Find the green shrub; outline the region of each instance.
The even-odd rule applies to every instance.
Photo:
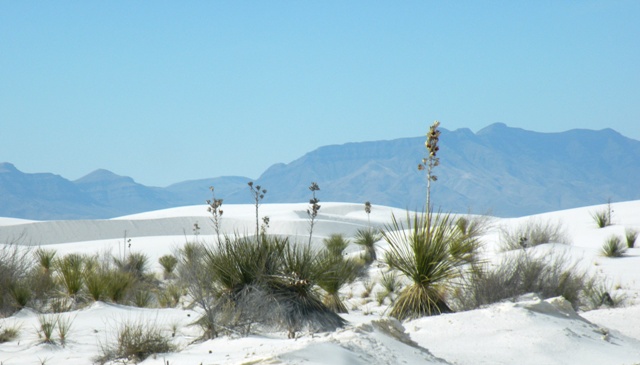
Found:
[[[500,233],[500,239],[501,247],[504,251],[528,248],[547,243],[556,243],[569,244],[569,240],[563,227],[561,222],[544,221],[532,218],[513,229],[503,228]]]
[[[625,235],[626,243],[628,248],[633,248],[635,247],[635,243],[637,239],[638,235],[638,231],[631,229],[626,229],[625,231]]]
[[[13,341],[14,340],[18,337],[19,331],[19,327],[17,326],[7,327],[3,327],[1,323],[0,326],[0,344],[7,342]]]
[[[55,261],[55,264],[58,282],[64,289],[65,294],[76,301],[83,287],[84,277],[84,271],[83,267],[85,259],[82,255],[73,253],[65,256]]]
[[[56,250],[51,249],[38,248],[35,252],[36,259],[40,267],[44,274],[49,274],[53,268],[55,255],[56,255]]]
[[[165,255],[161,257],[160,256],[159,261],[160,265],[164,268],[163,275],[166,280],[167,279],[173,276],[173,273],[178,262],[178,260],[175,256],[171,255]]]
[[[372,231],[371,229],[359,229],[356,233],[354,240],[354,243],[363,247],[365,251],[364,254],[364,261],[366,265],[369,265],[378,258],[375,249],[375,243],[382,239],[382,235],[380,233]]]
[[[596,309],[604,306],[607,307],[620,307],[625,301],[626,297],[622,294],[618,292],[615,292],[610,283],[605,280],[592,280],[584,287],[584,295],[585,301],[584,306],[586,310]]]
[[[621,240],[618,236],[613,235],[606,239],[601,248],[600,253],[602,256],[614,258],[621,257],[625,254],[627,247],[623,244]]]
[[[176,347],[171,343],[170,338],[163,333],[159,326],[138,320],[137,322],[130,321],[120,325],[117,331],[117,336],[115,342],[101,346],[101,355],[95,360],[102,364],[119,360],[126,362],[130,361],[141,362],[150,356],[155,354],[166,353],[174,351]]]
[[[591,215],[594,220],[596,224],[599,228],[603,228],[608,226],[612,224],[612,211],[610,201],[605,208],[591,213]]]
[[[24,287],[24,283],[28,283],[28,278],[34,266],[34,262],[32,253],[28,247],[23,247],[14,242],[9,243],[0,245],[0,316],[12,314],[17,308],[15,299],[16,292],[12,293],[12,288],[20,287]]]
[[[467,262],[462,257],[451,254],[451,246],[466,238],[455,226],[450,215],[429,213],[407,215],[406,226],[392,215],[392,224],[383,231],[383,237],[389,244],[389,249],[386,257],[387,265],[405,275],[412,282],[402,290],[391,309],[390,315],[400,320],[411,319],[452,311],[445,302],[445,292],[451,289],[453,281],[460,273],[459,268]]]
[[[458,309],[467,310],[478,308],[482,306],[513,298],[529,293],[536,293],[543,299],[559,296],[563,296],[576,308],[585,304],[588,290],[592,284],[593,278],[570,262],[570,258],[564,255],[556,255],[537,257],[525,251],[507,255],[497,266],[477,265],[463,279],[464,285],[453,294],[453,301]]]
[[[188,256],[186,250],[180,255],[178,269],[179,279],[187,289],[191,298],[205,313],[198,323],[205,331],[204,337],[209,338],[216,337],[220,329],[241,335],[248,334],[252,325],[257,324],[268,327],[288,330],[290,336],[302,328],[308,328],[312,330],[332,330],[343,325],[344,321],[322,303],[315,288],[321,272],[317,253],[308,246],[299,247],[285,239],[274,236],[264,235],[260,238],[250,237],[224,237],[216,247],[190,248],[190,251],[198,250],[204,254],[196,258]]]
[[[53,334],[59,319],[59,315],[39,315],[38,318],[39,325],[38,330],[38,334],[41,339],[43,343],[54,344]]]

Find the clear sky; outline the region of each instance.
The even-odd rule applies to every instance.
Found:
[[[322,145],[421,136],[437,118],[445,129],[469,128],[475,132],[495,122],[541,132],[558,132],[576,128],[597,129],[612,128],[631,138],[640,139],[640,1],[426,1],[4,1],[0,2],[0,162],[11,162],[24,172],[52,172],[74,180],[102,167],[147,185],[165,186],[178,181],[237,174],[255,179],[273,163],[289,162]]]

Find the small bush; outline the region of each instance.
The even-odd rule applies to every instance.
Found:
[[[605,208],[591,213],[592,217],[599,228],[603,228],[612,225],[612,211],[610,201]]]
[[[628,248],[633,248],[635,247],[635,243],[637,239],[638,235],[638,231],[631,229],[626,229],[625,231],[625,235],[626,243]]]
[[[4,327],[0,324],[0,344],[7,342],[14,341],[12,340],[16,339],[19,333],[19,328],[18,326],[8,327]]]
[[[383,237],[380,233],[373,231],[370,229],[359,229],[356,233],[354,240],[354,243],[363,247],[365,251],[363,256],[365,264],[369,265],[378,258],[375,249],[375,243],[379,241]]]
[[[163,275],[166,280],[167,279],[173,276],[173,273],[178,262],[178,260],[175,256],[171,255],[165,255],[161,257],[160,256],[159,261],[160,265],[164,268]]]
[[[606,239],[600,251],[600,255],[607,257],[615,258],[624,256],[627,248],[622,242],[618,236],[613,235]]]
[[[39,315],[38,318],[39,325],[38,330],[38,334],[41,339],[43,343],[54,344],[53,335],[57,324],[59,319],[59,315]]]
[[[102,364],[112,361],[117,360],[140,362],[152,355],[162,353],[172,352],[176,348],[171,342],[169,337],[163,334],[160,327],[140,321],[123,323],[117,330],[117,337],[114,343],[109,344],[102,346],[101,350],[102,354],[96,360]]]
[[[500,241],[502,250],[505,251],[520,249],[524,249],[547,243],[556,243],[569,244],[569,240],[561,222],[543,221],[535,219],[530,219],[514,229],[502,228],[500,234]]]
[[[622,305],[626,299],[624,295],[620,294],[619,292],[615,292],[610,283],[604,280],[590,280],[585,287],[584,291],[585,303],[584,302],[586,310],[596,309],[604,306],[607,307],[618,307]]]
[[[75,300],[77,300],[81,290],[83,288],[84,276],[84,264],[85,258],[79,254],[69,254],[55,261],[56,272],[59,284],[63,287],[66,295]]]
[[[23,295],[27,293],[22,293],[12,292],[11,288],[24,287],[32,270],[34,263],[32,252],[27,248],[21,246],[14,242],[0,245],[0,316],[12,314],[17,309],[15,294]],[[26,288],[30,288],[27,284]]]
[[[564,255],[558,255],[538,257],[532,255],[527,252],[521,252],[506,257],[495,267],[475,265],[470,274],[466,276],[460,289],[454,292],[453,301],[458,309],[465,310],[473,309],[507,299],[511,299],[527,293],[536,293],[543,299],[559,296],[564,296],[576,309],[585,304],[585,299],[594,279],[585,272],[580,270]]]

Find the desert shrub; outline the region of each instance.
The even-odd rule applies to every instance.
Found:
[[[395,293],[400,290],[402,285],[395,272],[391,271],[387,272],[382,272],[380,282],[380,284],[384,289],[387,293]]]
[[[588,282],[584,289],[584,309],[587,310],[596,309],[602,307],[619,307],[625,302],[626,296],[618,292],[616,292],[612,286],[607,280],[599,279],[595,279]]]
[[[79,254],[72,253],[56,260],[54,264],[58,282],[64,290],[64,293],[75,301],[79,299],[78,297],[83,287],[84,277],[84,264],[85,258]]]
[[[94,360],[102,364],[118,360],[122,360],[125,363],[129,361],[140,362],[154,354],[167,353],[175,350],[175,346],[171,342],[169,337],[163,333],[159,326],[140,320],[136,321],[131,321],[121,324],[117,329],[116,340],[101,346],[101,355]]]
[[[160,256],[159,261],[160,265],[164,268],[163,274],[163,278],[167,279],[173,276],[173,273],[178,262],[178,260],[175,256],[171,255],[165,255],[161,257]]]
[[[149,264],[149,259],[147,255],[141,252],[131,252],[123,259],[113,258],[115,264],[119,269],[121,271],[129,273],[133,275],[137,279],[142,280],[145,276],[148,270]]]
[[[27,306],[31,300],[33,296],[33,292],[29,286],[28,280],[19,280],[19,281],[12,283],[8,289],[10,296],[14,303],[16,309],[21,309]]]
[[[608,226],[612,224],[612,211],[610,201],[607,205],[607,207],[591,213],[591,215],[594,220],[596,224],[599,228],[603,228]]]
[[[202,246],[199,250],[204,254],[199,257],[188,257],[184,251],[180,256],[178,267],[179,278],[184,284],[194,301],[205,313],[198,323],[205,331],[205,337],[215,337],[220,330],[238,334],[249,334],[252,325],[256,324],[272,328],[288,330],[290,335],[304,328],[315,330],[332,330],[343,325],[344,321],[322,303],[315,289],[321,272],[318,262],[318,253],[307,246],[299,247],[285,239],[274,236],[264,235],[259,239],[248,237],[226,237],[215,247]]]
[[[536,219],[529,219],[529,220],[512,229],[503,227],[500,232],[500,239],[501,247],[504,251],[528,248],[547,243],[558,243],[569,244],[569,240],[561,222],[544,221]]]
[[[328,253],[334,256],[342,256],[343,252],[349,246],[349,241],[341,234],[333,234],[326,238],[322,240]]]
[[[0,325],[0,344],[12,341],[18,337],[19,332],[19,328],[18,326],[14,326],[8,327],[1,324]]]
[[[469,310],[529,293],[537,293],[542,299],[561,296],[571,302],[575,309],[584,304],[587,293],[586,290],[591,286],[594,279],[585,272],[578,269],[566,255],[549,255],[538,257],[526,252],[518,252],[506,256],[497,266],[477,265],[463,279],[464,284],[454,294],[452,300],[458,309]]]
[[[12,293],[12,288],[23,287],[28,280],[29,273],[31,272],[34,265],[32,254],[28,247],[19,246],[16,242],[11,242],[6,244],[0,244],[0,316],[12,314],[17,308],[15,305],[15,292]]]
[[[107,281],[106,292],[107,297],[112,301],[116,303],[123,303],[126,301],[129,290],[136,284],[136,279],[130,272],[126,272],[118,270],[110,270],[106,272],[107,277],[104,279]]]
[[[378,258],[375,249],[375,243],[379,241],[383,237],[380,233],[373,231],[370,229],[359,229],[356,233],[354,239],[354,243],[364,248],[364,261],[366,265],[369,265]]]
[[[54,260],[56,255],[56,251],[52,249],[39,248],[35,251],[35,255],[38,263],[41,270],[46,274],[50,273],[53,268]]]
[[[618,236],[612,235],[606,239],[601,248],[600,253],[602,256],[614,258],[621,257],[625,254],[627,247],[623,244],[621,240]]]
[[[157,291],[157,299],[160,306],[167,308],[172,308],[178,305],[183,293],[183,289],[178,285],[180,284],[172,283],[161,289]]]
[[[331,248],[327,247],[327,251],[321,253],[318,260],[321,268],[322,273],[318,277],[318,284],[325,292],[323,302],[327,308],[337,313],[346,313],[349,311],[340,298],[339,293],[340,289],[345,285],[352,282],[356,279],[357,275],[361,269],[360,262],[353,260],[344,258],[341,251],[332,253]]]
[[[455,226],[450,215],[428,213],[407,215],[406,225],[402,223],[392,216],[392,222],[383,232],[383,237],[389,244],[389,249],[385,258],[390,268],[399,271],[412,282],[402,290],[391,308],[390,315],[400,320],[412,319],[451,311],[444,299],[446,291],[452,288],[453,281],[460,273],[460,267],[467,263],[462,257],[452,254],[451,246],[466,238]]]
[[[637,239],[638,235],[638,231],[631,229],[625,229],[625,237],[626,243],[628,248],[633,248],[635,247],[635,243]]]
[[[59,319],[59,315],[38,315],[38,335],[42,340],[43,343],[55,344],[53,337],[54,331],[57,325]]]

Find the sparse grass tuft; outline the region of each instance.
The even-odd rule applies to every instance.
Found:
[[[612,225],[612,210],[610,201],[609,201],[606,208],[590,213],[592,217],[599,228],[603,228]]]
[[[600,253],[603,256],[607,257],[616,258],[624,256],[627,248],[622,242],[622,240],[617,236],[613,235],[606,239],[601,248]]]
[[[626,243],[628,248],[633,248],[635,247],[635,243],[637,239],[638,235],[638,231],[637,231],[633,229],[626,229],[625,231],[625,235]]]
[[[570,258],[564,255],[557,255],[538,257],[525,251],[507,255],[496,267],[484,266],[475,266],[469,275],[465,277],[462,289],[454,292],[453,299],[459,310],[470,310],[507,299],[511,299],[527,293],[536,293],[543,299],[559,296],[564,296],[576,309],[584,305],[588,294],[587,290],[593,285],[593,278],[584,271],[578,269],[575,264],[570,262]]]
[[[569,244],[569,240],[561,222],[543,221],[535,219],[530,219],[514,229],[502,228],[500,234],[501,247],[503,251],[507,251],[519,249],[524,249],[547,243],[554,243]]]
[[[59,319],[59,315],[39,315],[38,318],[39,325],[38,329],[38,334],[41,339],[43,343],[54,344],[53,335],[57,324]]]
[[[0,344],[12,341],[18,337],[19,331],[19,327],[17,326],[8,327],[4,327],[0,324]]]
[[[171,342],[169,337],[163,334],[159,326],[140,321],[132,321],[121,324],[117,330],[117,337],[114,343],[103,345],[101,349],[102,354],[95,360],[102,364],[113,361],[120,360],[124,362],[131,361],[138,363],[155,354],[166,353],[175,350],[175,346]]]

